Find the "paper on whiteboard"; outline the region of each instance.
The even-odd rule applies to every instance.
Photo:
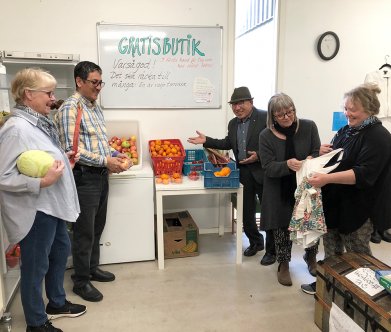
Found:
[[[359,268],[354,271],[346,275],[346,278],[352,281],[353,283],[364,291],[371,296],[373,296],[379,293],[385,289],[381,286],[376,278],[375,273],[374,271],[368,268]]]
[[[359,327],[351,318],[334,303],[332,303],[332,306],[330,311],[329,326],[329,332],[364,332],[364,330]]]

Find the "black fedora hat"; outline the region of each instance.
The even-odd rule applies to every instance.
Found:
[[[252,100],[253,98],[250,93],[249,89],[246,87],[237,87],[239,88],[235,88],[233,93],[229,102],[231,104],[236,103],[240,101],[248,100]]]

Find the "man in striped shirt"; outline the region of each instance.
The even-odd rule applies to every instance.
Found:
[[[126,156],[120,155],[112,158],[103,113],[96,101],[100,92],[104,85],[101,79],[102,71],[98,65],[88,61],[82,61],[75,66],[74,75],[76,86],[76,91],[73,95],[66,99],[55,116],[55,122],[59,131],[61,144],[66,152],[74,149],[73,142],[76,126],[78,111],[81,112],[81,120],[79,128],[78,151],[80,155],[80,159],[76,164],[73,171],[78,193],[81,212],[73,228],[73,235],[72,250],[74,270],[72,277],[74,284],[73,291],[87,301],[97,302],[103,299],[102,293],[92,285],[91,281],[109,282],[115,279],[115,275],[99,268],[100,247],[99,243],[106,221],[108,193],[108,173],[119,173],[127,169],[122,162]]]

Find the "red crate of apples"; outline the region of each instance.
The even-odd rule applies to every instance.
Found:
[[[125,154],[126,155],[132,160],[133,164],[134,165],[138,165],[139,161],[139,155],[137,149],[137,137],[133,135],[134,136],[124,137],[120,138],[116,136],[113,136],[109,141],[111,148],[119,153]]]

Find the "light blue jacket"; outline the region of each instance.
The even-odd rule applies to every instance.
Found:
[[[7,232],[8,238],[11,243],[17,243],[27,235],[33,224],[37,210],[50,215],[71,222],[75,222],[80,211],[76,188],[70,164],[66,155],[52,140],[47,134],[37,127],[37,119],[25,112],[15,108],[11,113],[20,116],[12,116],[0,129],[0,204],[2,221]],[[65,164],[63,175],[55,184],[45,188],[40,188],[40,178],[34,178],[23,175],[17,170],[16,161],[19,155],[27,150],[42,150],[48,152],[56,160],[62,160]]]

